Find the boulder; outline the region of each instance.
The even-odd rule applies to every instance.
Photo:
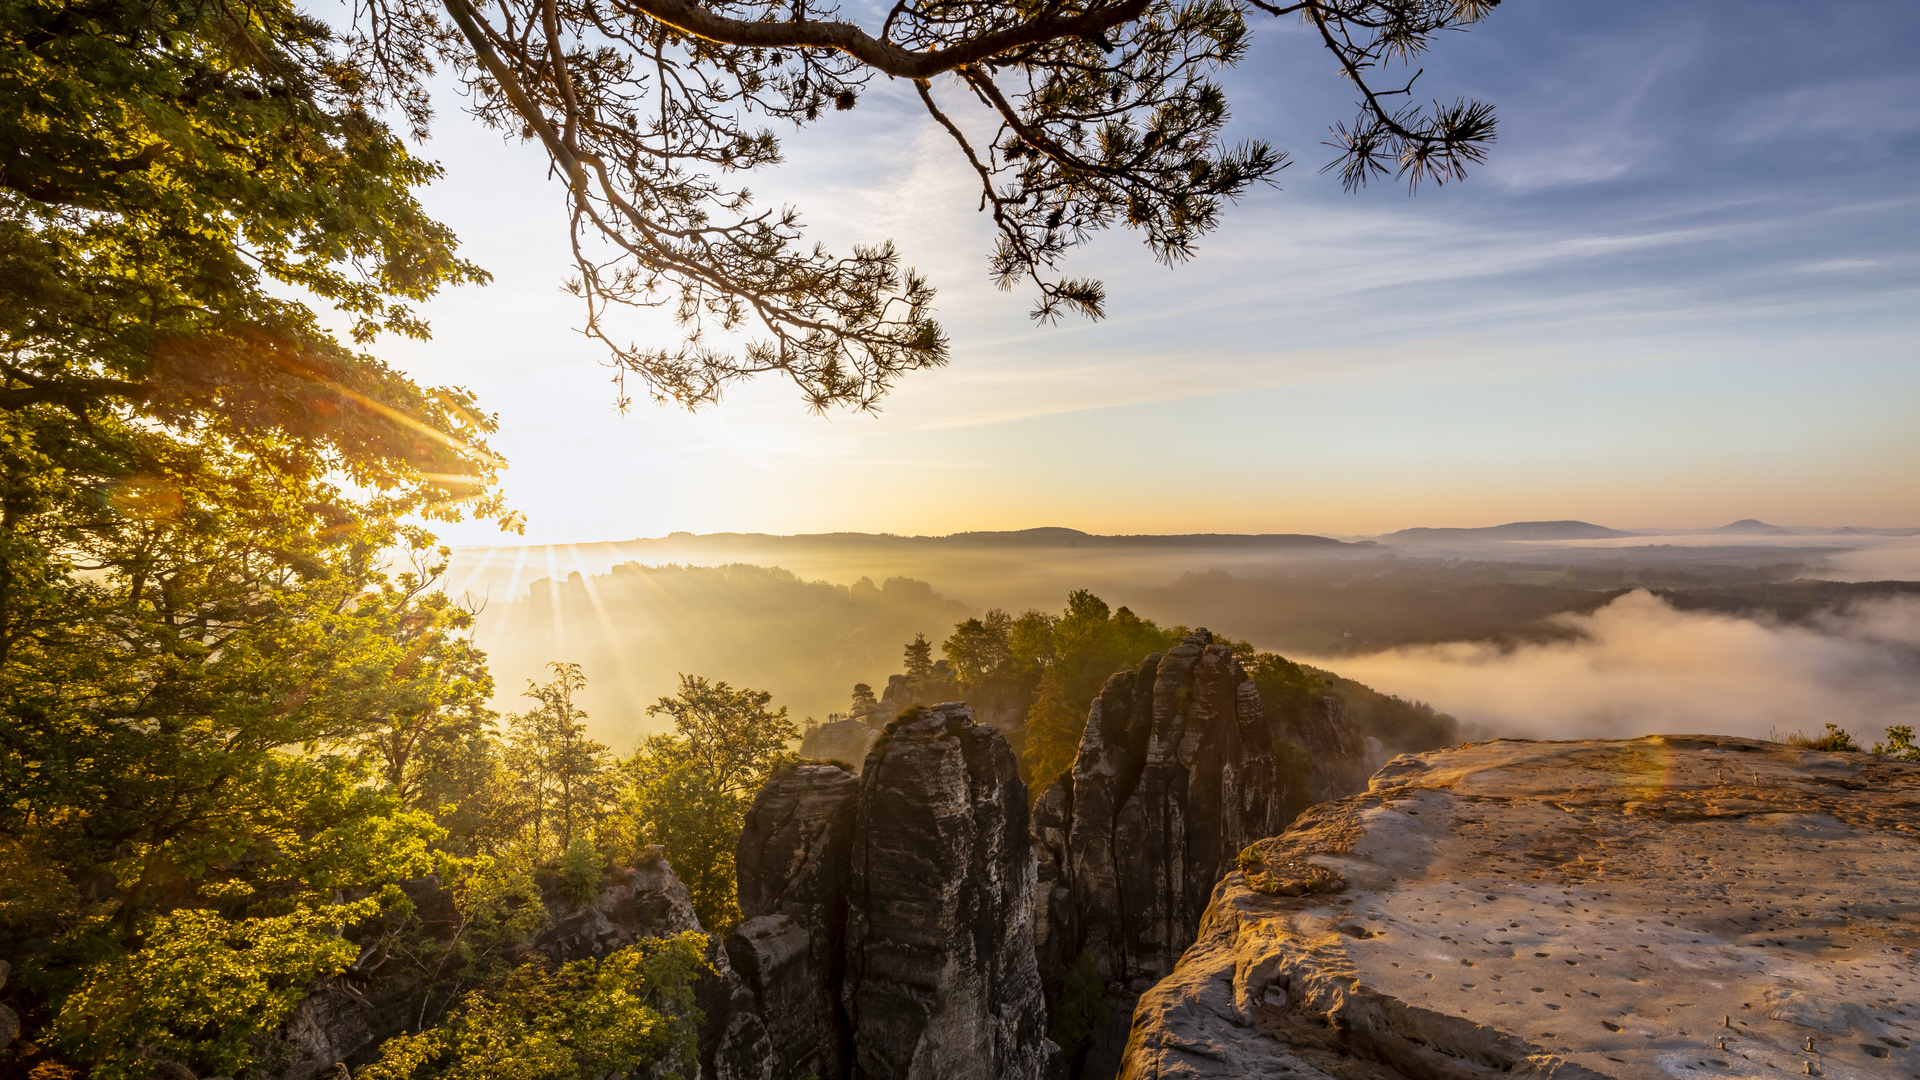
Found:
[[[858,776],[835,765],[802,765],[772,777],[761,789],[747,813],[736,861],[743,922],[727,940],[727,953],[751,994],[775,1050],[774,1076],[835,1078],[844,1075],[852,1038],[841,999],[845,962],[845,929],[851,853],[860,787]]]
[[[852,854],[846,938],[847,968],[843,996],[853,1035],[852,1077],[880,1080],[1038,1080],[1054,1066],[1058,1050],[1045,1040],[1045,1012],[1034,952],[1034,858],[1029,832],[1027,796],[1011,749],[999,731],[976,723],[964,704],[948,704],[911,711],[895,720],[869,755],[862,776]]]
[[[1491,741],[1391,760],[1364,793],[1308,810],[1286,833],[1253,845],[1215,891],[1199,937],[1172,974],[1140,999],[1119,1075],[1134,1080],[1262,1075],[1367,1077],[1920,1076],[1920,968],[1912,904],[1920,879],[1920,765],[1721,736],[1665,736],[1623,741]]]
[[[664,852],[657,845],[648,849],[632,868],[611,868],[595,898],[579,904],[562,895],[554,883],[543,882],[543,901],[549,914],[549,927],[533,939],[532,947],[559,963],[602,956],[648,938],[661,938],[701,929],[686,888],[675,875]]]

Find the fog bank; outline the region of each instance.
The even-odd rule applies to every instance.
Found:
[[[1590,614],[1563,614],[1550,620],[1578,635],[1570,640],[1506,648],[1486,643],[1455,642],[1326,659],[1342,673],[1392,695],[1428,701],[1485,733],[1535,738],[1630,737],[1654,733],[1699,732],[1765,737],[1771,730],[1815,732],[1834,722],[1868,746],[1891,724],[1920,725],[1920,599],[1909,596],[1866,601],[1797,625],[1705,612],[1682,612],[1645,590],[1635,590]]]

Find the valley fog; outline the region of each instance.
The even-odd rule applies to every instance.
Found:
[[[1059,613],[1070,591],[1084,589],[1165,627],[1200,627],[1456,716],[1464,734],[1564,738],[1688,730],[1763,736],[1838,724],[1869,744],[1890,724],[1913,723],[1920,708],[1920,586],[1891,578],[1910,560],[1914,537],[1835,529],[1615,530],[1573,521],[1466,530],[1410,530],[1379,537],[1253,536],[1101,537],[1064,529],[945,537],[716,535],[590,545],[457,550],[449,581],[481,607],[475,640],[489,655],[501,712],[525,708],[520,692],[554,661],[581,663],[589,682],[581,697],[597,737],[622,750],[666,725],[645,711],[689,673],[767,691],[798,720],[846,712],[856,682],[880,689],[901,667],[903,645],[924,634],[937,657],[958,623],[994,610]]]
[[[1591,613],[1551,615],[1548,623],[1573,635],[1564,640],[1506,645],[1470,641],[1416,646],[1334,658],[1298,657],[1303,662],[1332,667],[1385,693],[1430,701],[1461,719],[1465,736],[1503,735],[1536,739],[1621,738],[1660,732],[1705,732],[1769,739],[1800,732],[1817,735],[1829,722],[1850,733],[1858,745],[1871,746],[1890,725],[1920,725],[1920,598],[1906,596],[1868,600],[1791,625],[1773,617],[1683,611],[1650,592],[1636,590]]]

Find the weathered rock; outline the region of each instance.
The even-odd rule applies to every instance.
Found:
[[[533,939],[532,947],[560,963],[602,956],[648,938],[661,938],[701,929],[686,888],[673,872],[664,853],[656,846],[648,850],[633,868],[611,868],[596,896],[587,903],[573,903],[552,887],[543,888],[543,901],[549,913],[549,927]]]
[[[803,735],[799,752],[801,758],[814,761],[847,763],[857,774],[868,752],[880,736],[880,731],[859,719],[847,718],[818,725]]]
[[[869,755],[861,780],[861,795],[852,858],[844,998],[853,1033],[853,1077],[875,1080],[1020,1080],[1045,1076],[1058,1052],[1045,1039],[1045,1013],[1033,945],[1033,865],[1026,796],[1011,749],[998,731],[975,723],[965,705],[952,704],[911,712],[895,721]]]
[[[860,786],[858,776],[836,766],[804,765],[775,777],[762,787],[746,817],[736,860],[743,923],[727,941],[728,954],[752,995],[775,1050],[774,1075],[785,1078],[811,1074],[825,1079],[843,1076],[849,1058],[851,1035],[841,998],[845,963],[845,933],[851,852]]]
[[[1069,779],[1064,777],[1052,783],[1035,803],[1031,813],[1030,830],[1036,857],[1036,878],[1034,940],[1039,970],[1044,973],[1063,971],[1076,954],[1070,951],[1077,946],[1071,933],[1074,926],[1073,899],[1067,876],[1070,856],[1069,831],[1071,825],[1073,788]]]
[[[1063,812],[1067,821],[1057,885],[1069,899],[1050,908],[1042,956],[1048,979],[1061,979],[1065,967],[1083,957],[1107,984],[1107,1021],[1085,1054],[1082,1076],[1112,1075],[1126,1034],[1126,1019],[1138,994],[1172,971],[1182,950],[1192,941],[1213,886],[1229,868],[1238,849],[1277,830],[1280,823],[1273,756],[1274,738],[1256,689],[1231,652],[1202,629],[1166,654],[1149,656],[1136,671],[1115,673],[1092,704],[1069,784],[1045,797],[1060,804],[1038,820]],[[1055,840],[1042,839],[1042,868]]]
[[[1297,748],[1306,768],[1297,770],[1280,769],[1282,789],[1275,792],[1283,807],[1299,808],[1365,791],[1369,777],[1386,762],[1378,739],[1360,736],[1346,720],[1340,698],[1324,694],[1298,717],[1283,725],[1285,730],[1274,733]],[[1300,790],[1285,790],[1290,780],[1299,784]]]
[[[1132,1080],[1260,1075],[1371,1077],[1907,1076],[1920,1074],[1920,932],[1914,925],[1920,868],[1920,765],[1718,736],[1672,736],[1623,741],[1543,743],[1503,740],[1393,759],[1365,793],[1312,809],[1283,835],[1260,843],[1216,891],[1199,938],[1173,973],[1139,1001],[1121,1075]]]
[[[1276,832],[1272,738],[1257,691],[1229,650],[1201,629],[1163,657],[1151,658],[1131,677],[1115,675],[1094,705],[1075,765],[1070,876],[1081,943],[1103,976],[1122,982],[1165,977],[1192,939],[1213,888],[1242,846]]]

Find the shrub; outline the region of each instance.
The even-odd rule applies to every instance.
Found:
[[[593,843],[584,836],[576,836],[564,852],[561,862],[562,887],[568,897],[578,903],[587,903],[597,897],[604,877],[604,862]]]
[[[1888,726],[1886,733],[1888,741],[1884,743],[1876,742],[1872,749],[1872,753],[1912,762],[1920,762],[1920,746],[1914,743],[1914,729],[1911,725]]]

